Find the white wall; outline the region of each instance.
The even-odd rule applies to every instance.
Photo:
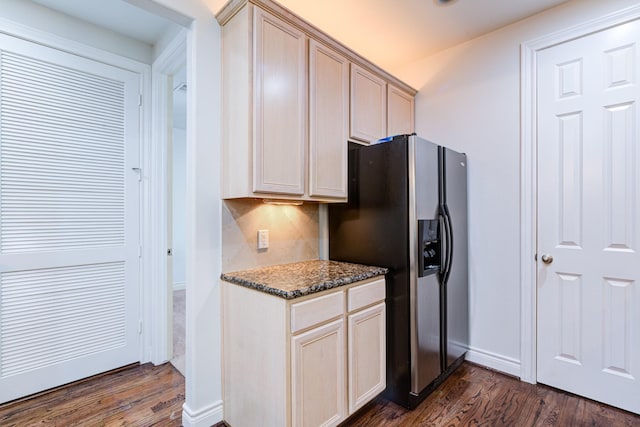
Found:
[[[186,185],[186,379],[185,401],[182,421],[185,426],[210,426],[222,420],[221,364],[220,339],[220,290],[219,283],[221,254],[220,249],[220,173],[221,107],[221,33],[220,28],[205,0],[152,0],[158,4],[167,7],[193,19],[187,38],[187,78],[189,94],[187,102]]]
[[[172,253],[173,286],[184,285],[186,274],[185,256],[186,252],[186,130],[174,127],[172,145],[173,150],[172,157]]]
[[[416,131],[420,136],[469,154],[469,204],[471,315],[471,346],[476,352],[472,354],[477,361],[518,375],[520,355],[520,279],[519,202],[520,168],[519,164],[520,142],[520,43],[525,42],[635,4],[638,0],[574,0],[565,4],[422,60],[404,69],[390,70],[419,90],[416,100]]]
[[[139,41],[96,26],[86,22],[52,10],[32,2],[23,0],[0,0],[0,19],[5,18],[42,31],[51,34],[71,40],[77,41],[90,46],[126,57],[147,64],[151,64],[153,53],[153,47],[149,45]],[[0,32],[3,28],[0,24]]]
[[[160,39],[154,44],[153,49],[152,56],[154,61],[159,57],[162,52],[171,44],[178,35],[178,34],[185,28],[179,25],[175,25],[174,27],[167,29]]]

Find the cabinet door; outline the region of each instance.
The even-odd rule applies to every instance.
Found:
[[[350,120],[350,137],[356,140],[367,142],[371,142],[386,136],[386,113],[387,103],[386,99],[387,95],[386,82],[382,79],[354,64],[351,64],[351,97]]]
[[[278,193],[296,195],[303,195],[305,190],[306,126],[307,99],[306,94],[306,36],[300,31],[282,21],[255,7],[254,18],[255,51],[254,56],[254,119],[253,188],[255,192]]]
[[[386,385],[386,345],[385,306],[384,302],[348,316],[348,337],[349,359],[348,363],[349,377],[349,414],[353,413],[385,389]]]
[[[389,85],[388,88],[388,135],[409,134],[414,132],[414,98],[405,92],[393,86]]]
[[[348,83],[348,61],[344,57],[316,42],[311,40],[309,45],[310,53],[310,71],[309,75],[310,97],[309,123],[310,127],[310,196],[320,196],[342,198],[347,198],[347,150],[348,128],[348,104],[349,100]]]
[[[336,425],[346,417],[346,402],[345,393],[346,387],[344,318],[316,328],[292,338],[291,362],[292,366],[291,383],[292,409],[292,426],[331,426]]]

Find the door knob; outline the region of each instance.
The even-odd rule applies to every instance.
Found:
[[[543,262],[543,263],[547,264],[551,264],[553,262],[553,258],[551,255],[547,254],[543,254],[541,258]]]

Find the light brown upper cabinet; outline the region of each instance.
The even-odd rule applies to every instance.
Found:
[[[387,104],[387,132],[389,136],[403,134],[409,134],[414,132],[414,97],[408,93],[399,89],[392,85],[388,85]]]
[[[352,139],[366,144],[387,134],[387,85],[398,88],[413,97],[416,91],[312,26],[272,0],[232,0],[215,16],[222,27],[223,55],[222,198],[256,198],[327,202],[345,202],[347,197],[347,140]]]
[[[223,198],[247,197],[274,194],[299,198],[305,196],[307,145],[307,37],[303,32],[258,8],[244,7],[223,27]]]
[[[350,137],[358,141],[369,143],[373,142],[387,135],[387,84],[385,80],[362,68],[355,64],[351,64],[350,131]]]
[[[311,39],[309,45],[309,54],[310,70],[309,74],[310,90],[310,105],[309,114],[310,136],[310,196],[347,198],[347,162],[346,143],[348,136],[348,105],[349,100],[348,79],[348,60],[334,51]]]
[[[306,48],[307,38],[305,34],[275,17],[255,7],[254,12],[255,57],[254,72],[254,94],[255,98],[254,119],[254,168],[253,191],[301,196],[305,194],[305,160],[307,140],[306,129],[306,115],[307,107]]]

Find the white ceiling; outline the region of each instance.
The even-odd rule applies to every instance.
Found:
[[[438,7],[435,0],[276,0],[281,4],[317,27],[376,64],[391,72],[406,64],[426,57],[436,52],[477,37],[567,1],[563,0],[460,0]]]

